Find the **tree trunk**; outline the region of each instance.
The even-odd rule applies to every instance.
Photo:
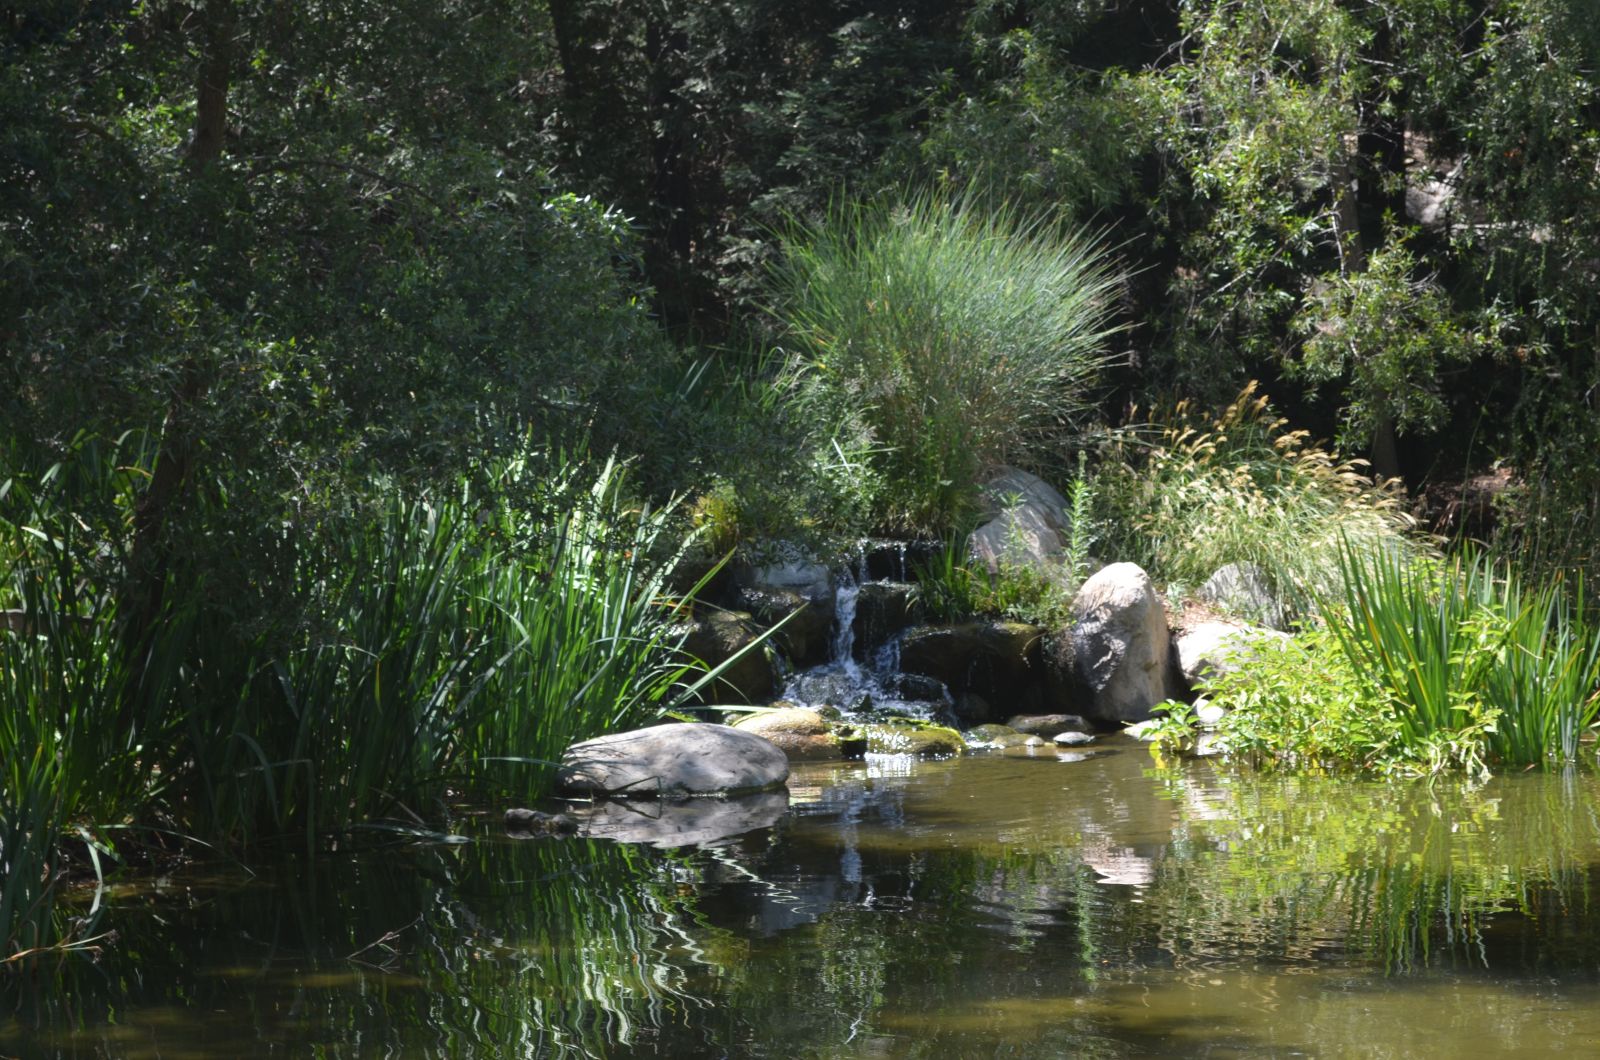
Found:
[[[232,0],[208,0],[201,15],[200,40],[200,57],[196,80],[196,120],[185,157],[192,167],[199,171],[219,157],[225,144],[227,132],[227,104],[234,25]]]

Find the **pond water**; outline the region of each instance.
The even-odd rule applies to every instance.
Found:
[[[0,1056],[671,1056],[845,1057],[1594,1055],[1600,1048],[1600,787],[1591,773],[1527,774],[1470,786],[1254,776],[1201,760],[1158,771],[1143,747],[1113,737],[1093,756],[976,756],[937,763],[890,757],[795,769],[788,808],[772,825],[703,846],[670,850],[591,839],[511,840],[484,818],[458,842],[423,842],[260,869],[200,868],[112,893],[106,924],[118,933],[97,961],[71,964],[60,988],[24,1001],[0,1023]]]

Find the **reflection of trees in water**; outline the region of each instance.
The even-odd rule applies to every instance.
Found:
[[[1344,968],[1362,976],[1427,967],[1563,974],[1591,968],[1600,940],[1587,896],[1600,842],[1596,778],[1575,773],[1509,778],[1474,787],[1238,774],[1193,764],[1148,780],[1137,772],[1048,806],[1032,831],[1018,822],[977,827],[949,803],[927,807],[909,781],[864,777],[803,805],[774,828],[687,855],[581,840],[437,845],[289,865],[251,882],[189,883],[117,900],[110,919],[123,934],[98,965],[75,964],[70,988],[48,995],[55,1039],[126,1056],[130,1040],[159,1042],[164,1055],[205,1055],[242,1042],[257,1051],[297,1054],[315,1042],[331,1057],[386,1050],[407,1055],[732,1054],[832,1055],[911,1048],[915,1056],[987,1048],[1004,1035],[1069,1033],[1071,1049],[1154,1047],[1156,1029],[1119,1024],[1129,994],[1226,969],[1243,976],[1286,968]],[[26,1051],[0,1030],[0,1053]]]

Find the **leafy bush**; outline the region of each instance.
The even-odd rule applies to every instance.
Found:
[[[1143,565],[1157,580],[1192,589],[1229,562],[1248,562],[1261,568],[1287,603],[1303,613],[1318,596],[1339,593],[1342,582],[1340,555],[1345,545],[1367,554],[1419,555],[1425,549],[1406,534],[1413,524],[1392,487],[1373,483],[1358,462],[1340,460],[1274,415],[1252,382],[1215,420],[1199,416],[1184,402],[1153,428],[1126,428],[1110,433],[1096,488],[1113,554]]]
[[[884,482],[878,515],[889,525],[925,529],[946,529],[968,509],[980,473],[989,464],[1027,462],[1043,455],[1059,430],[1087,411],[1090,390],[1108,359],[1104,349],[1119,279],[1096,240],[1004,209],[988,213],[970,203],[919,195],[892,209],[879,204],[835,206],[823,223],[795,226],[786,236],[786,255],[772,273],[777,315],[802,355],[803,397],[824,424],[857,426],[878,448],[872,459]]]

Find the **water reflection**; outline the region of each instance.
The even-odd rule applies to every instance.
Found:
[[[257,878],[191,876],[113,899],[119,944],[41,1001],[43,1030],[25,1030],[26,1013],[0,1033],[0,1055],[788,1056],[1449,1054],[1585,1049],[1600,1031],[1600,924],[1589,898],[1600,860],[1600,801],[1592,774],[1527,775],[1475,787],[1242,775],[1208,762],[1155,773],[1142,750],[1126,744],[1086,759],[992,757],[910,764],[886,760],[797,768],[789,806],[702,803],[687,819],[628,836],[638,814],[596,813],[587,832],[674,846],[703,832],[713,845],[674,852],[594,839],[511,841],[487,827],[465,846],[406,847],[374,855],[284,865]]]

